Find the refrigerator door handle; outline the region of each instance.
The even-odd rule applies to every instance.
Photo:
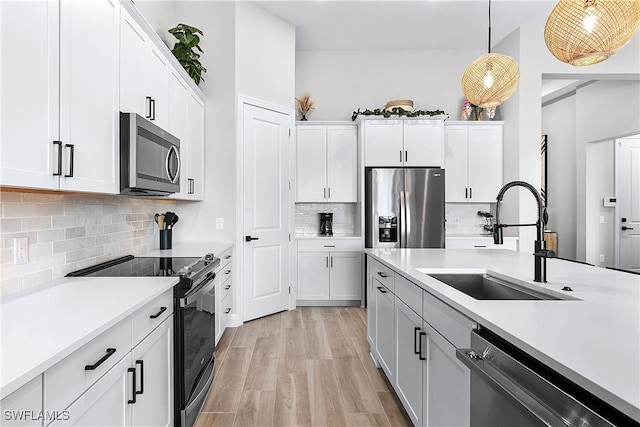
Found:
[[[405,237],[406,237],[405,230],[405,191],[400,191],[399,217],[400,233],[399,239],[400,247],[403,248],[406,246]]]
[[[409,202],[410,192],[406,190],[404,192],[404,202],[402,208],[404,215],[403,222],[404,220],[404,229],[405,247],[408,247],[406,242],[409,240],[409,235],[411,232],[411,226],[410,228],[411,220],[411,213],[409,207]]]

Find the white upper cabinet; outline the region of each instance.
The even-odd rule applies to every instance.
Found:
[[[362,121],[363,135],[363,143],[365,154],[365,166],[388,166],[401,167],[408,166],[431,167],[440,167],[443,163],[443,120],[417,120],[413,119],[399,120],[388,120],[367,119]]]
[[[297,129],[296,160],[296,202],[357,202],[357,128],[353,125],[298,125]]]
[[[181,180],[186,180],[188,200],[204,200],[204,104],[194,93],[189,93],[187,108],[188,116],[188,131],[186,164],[181,175]],[[182,156],[183,160],[186,157]]]
[[[119,149],[118,138],[118,72],[120,3],[116,0],[88,0],[59,2],[1,2],[2,88],[2,147],[0,183],[5,186],[114,193],[118,192]],[[29,39],[15,44],[15,34],[22,34]],[[28,55],[20,48],[29,45]],[[25,34],[24,28],[31,28]]]
[[[495,202],[498,193],[503,184],[503,122],[492,122],[490,123],[448,123],[445,127],[445,166],[447,178],[446,183],[446,202],[467,202],[478,203]]]

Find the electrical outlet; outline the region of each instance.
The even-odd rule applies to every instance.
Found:
[[[602,216],[602,214],[599,218],[599,220],[600,224],[604,224],[605,222],[605,216]]]
[[[223,218],[216,218],[216,229],[223,229],[224,227],[224,225]]]
[[[605,261],[605,254],[600,254],[599,259],[601,263],[604,263]]]
[[[14,238],[13,241],[14,256],[13,263],[15,265],[24,264],[28,263],[28,237],[23,237],[21,238]]]

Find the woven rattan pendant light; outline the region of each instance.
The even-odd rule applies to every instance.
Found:
[[[512,95],[517,87],[519,80],[519,70],[517,64],[511,57],[504,55],[495,53],[491,53],[491,0],[489,0],[488,53],[475,60],[464,72],[461,83],[463,92],[468,100],[473,104],[480,107],[485,108],[495,107],[501,104]]]
[[[640,1],[636,0],[560,0],[551,13],[547,21],[544,34],[547,47],[554,56],[561,61],[576,66],[582,66],[595,64],[607,59],[628,42],[638,29],[640,22]]]

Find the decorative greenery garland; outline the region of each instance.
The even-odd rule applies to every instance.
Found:
[[[420,110],[416,110],[408,111],[400,107],[394,107],[389,110],[377,108],[372,111],[372,110],[367,109],[363,111],[358,110],[353,112],[352,117],[352,121],[355,121],[358,115],[371,116],[371,115],[382,116],[388,119],[392,115],[411,117],[443,115],[447,113],[441,110],[430,111]]]

